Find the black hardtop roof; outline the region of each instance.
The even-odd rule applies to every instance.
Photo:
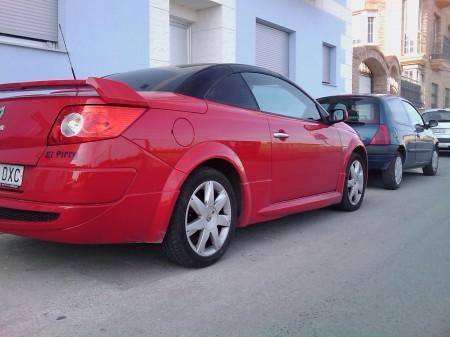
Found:
[[[107,78],[124,82],[130,85],[137,91],[167,91],[174,92],[194,97],[203,98],[211,87],[219,80],[228,75],[239,72],[249,72],[260,73],[282,78],[290,82],[290,81],[279,74],[264,68],[250,65],[231,63],[225,63],[221,64],[215,63],[206,64],[195,64],[183,65],[149,68],[111,75],[106,77]],[[155,85],[148,88],[143,85],[131,85],[135,78],[143,79],[151,77],[158,73],[167,73],[167,77]]]

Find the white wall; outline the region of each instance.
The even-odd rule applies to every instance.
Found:
[[[193,0],[189,1],[181,0],[150,0],[150,66],[162,66],[170,64],[170,15],[191,23],[191,34],[192,52],[191,59],[192,63],[234,62],[236,53],[236,25],[235,0]]]

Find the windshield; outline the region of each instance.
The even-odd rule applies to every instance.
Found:
[[[450,122],[450,111],[442,110],[440,111],[435,111],[425,112],[423,115],[424,118],[426,122],[429,122],[431,120],[435,120],[439,122]]]
[[[348,113],[348,118],[346,122],[350,123],[379,124],[379,109],[377,100],[369,97],[329,97],[319,99],[318,101],[328,112],[335,109],[346,109]]]

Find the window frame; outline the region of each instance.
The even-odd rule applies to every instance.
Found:
[[[450,108],[450,88],[445,88],[444,91],[444,109],[446,108]]]
[[[323,85],[332,86],[336,86],[336,46],[333,45],[325,42],[323,42],[322,45],[322,83]],[[329,82],[325,81],[324,74],[325,53],[325,49],[327,49],[328,61],[328,78]]]
[[[174,27],[185,29],[186,29],[186,41],[187,47],[186,52],[187,60],[186,64],[192,64],[192,22],[182,19],[176,16],[171,15],[169,18],[169,30],[171,30],[173,26]],[[169,49],[170,57],[172,57],[172,53],[173,51],[171,47],[172,40],[170,39],[173,37],[170,37],[169,46],[170,44]],[[170,65],[175,65],[177,64],[172,64],[172,60],[169,61]]]
[[[328,124],[326,119],[329,115],[314,98],[307,93],[297,85],[288,79],[284,78],[280,76],[276,76],[276,74],[269,74],[260,72],[252,71],[241,71],[240,73],[248,87],[254,98],[259,108],[259,112],[279,117],[287,118],[289,119],[320,124]],[[244,74],[258,74],[267,76],[275,78],[285,82],[289,84],[298,90],[309,99],[311,100],[317,110],[318,115],[319,113],[320,120],[314,120],[297,117],[262,110],[253,92],[245,79]]]
[[[439,86],[438,84],[433,82],[432,84],[431,82],[431,90],[430,94],[431,102],[431,108],[438,108],[439,102],[438,104],[439,98]],[[435,89],[437,90],[434,90]]]
[[[375,17],[373,16],[368,16],[367,19],[367,43],[369,44],[373,44],[374,42],[374,31]]]

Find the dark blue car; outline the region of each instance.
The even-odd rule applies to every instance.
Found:
[[[439,157],[437,140],[430,128],[437,126],[437,122],[433,120],[425,122],[421,115],[410,102],[400,97],[384,95],[342,95],[326,97],[318,99],[319,103],[328,111],[339,109],[347,110],[349,118],[346,122],[358,132],[367,149],[369,170],[381,170],[384,187],[388,189],[398,189],[402,181],[403,169],[422,168],[424,174],[432,176],[437,173]]]

